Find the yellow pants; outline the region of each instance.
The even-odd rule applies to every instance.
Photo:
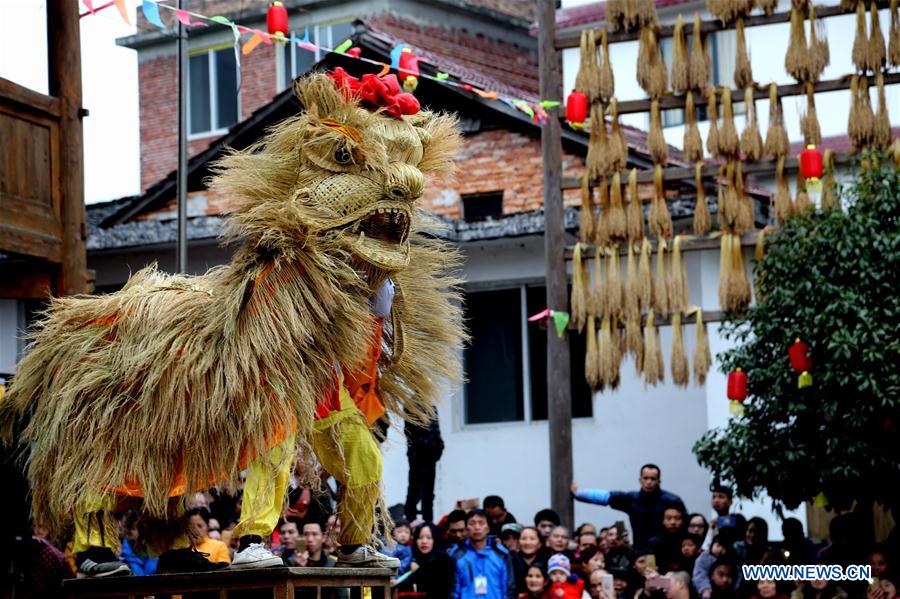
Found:
[[[364,417],[342,384],[340,392],[340,410],[314,423],[311,444],[320,463],[343,486],[337,512],[342,525],[338,543],[342,545],[368,544],[374,536],[374,511],[379,496],[382,471],[381,452],[369,429]],[[248,467],[243,493],[241,518],[233,533],[237,536],[256,535],[264,538],[270,535],[278,523],[289,484],[295,449],[295,437],[290,435],[268,453],[253,460]],[[82,502],[75,516],[75,536],[73,552],[78,553],[93,547],[106,547],[116,551],[118,546],[117,522],[113,512],[117,497],[110,495],[100,495]],[[189,547],[190,543],[186,535],[181,535],[170,549]]]

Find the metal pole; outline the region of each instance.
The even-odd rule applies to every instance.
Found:
[[[188,269],[187,212],[187,90],[188,83],[187,40],[187,28],[179,21],[177,27],[177,33],[178,115],[178,155],[177,178],[177,220],[176,265],[178,273],[187,273]],[[179,9],[184,9],[184,0],[178,0],[177,5]]]
[[[548,326],[547,363],[547,389],[550,459],[551,504],[565,525],[572,526],[574,517],[573,501],[569,490],[573,475],[570,363],[568,338],[558,338],[554,325]],[[567,272],[564,258],[565,246],[564,214],[562,196],[562,152],[560,122],[554,113],[542,127],[542,145],[545,229],[544,233],[545,247],[547,297],[547,308],[568,311]],[[539,47],[540,97],[546,99],[561,99],[562,90],[560,57],[555,47],[555,0],[541,0],[539,6]]]

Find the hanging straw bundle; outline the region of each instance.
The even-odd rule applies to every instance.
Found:
[[[665,257],[666,243],[664,238],[660,238],[657,243],[656,272],[653,285],[652,309],[662,315],[668,314],[670,310],[670,304],[668,274],[665,265]]]
[[[852,50],[852,60],[857,71],[862,72],[866,72],[868,65],[868,42],[864,3],[860,0],[856,6],[856,30],[854,42]]]
[[[690,371],[684,348],[681,317],[681,312],[676,311],[672,317],[673,338],[671,354],[671,371],[673,383],[679,387],[686,387],[690,380]]]
[[[620,318],[622,314],[625,290],[621,271],[618,244],[607,249],[606,292],[606,313],[613,318]]]
[[[824,22],[816,19],[815,6],[810,3],[809,10],[809,43],[807,63],[808,79],[813,82],[818,81],[825,69],[830,64],[830,51]]]
[[[592,104],[590,110],[590,128],[589,143],[586,161],[588,172],[592,179],[598,179],[606,175],[609,171],[609,143],[602,105],[598,102]]]
[[[731,240],[732,234],[727,232],[722,235],[720,245],[720,274],[719,287],[718,291],[720,308],[726,310],[730,310],[731,300],[729,293],[729,281],[732,277],[731,271],[733,268],[734,262],[731,257],[732,247]]]
[[[711,87],[707,92],[708,103],[707,104],[709,124],[709,130],[706,142],[707,150],[712,157],[720,158],[719,144],[718,123],[717,97],[715,88]]]
[[[737,52],[734,75],[734,82],[738,88],[746,88],[753,85],[753,79],[751,63],[747,49],[744,28],[744,22],[742,18],[737,19]]]
[[[625,350],[634,357],[635,371],[639,377],[642,373],[644,353],[644,342],[640,314],[635,318],[629,318],[624,321],[625,335]]]
[[[776,190],[774,198],[775,212],[777,223],[782,226],[786,223],[793,214],[793,204],[791,200],[790,191],[787,178],[784,172],[784,165],[785,157],[781,156],[778,160],[776,171]]]
[[[685,113],[686,123],[683,145],[684,160],[690,162],[702,161],[703,157],[703,144],[696,121],[696,113],[693,95],[693,91],[688,91],[686,95]]]
[[[648,135],[648,150],[655,164],[665,166],[668,161],[668,147],[663,132],[658,98],[651,101],[650,124],[650,129]]]
[[[628,0],[632,5],[634,27],[638,27],[642,28],[649,27],[655,29],[659,28],[659,22],[655,4],[655,0]]]
[[[664,381],[664,363],[660,344],[658,328],[654,324],[654,314],[652,310],[648,313],[645,329],[643,370],[645,385],[649,385],[654,386],[659,383]]]
[[[648,239],[644,238],[642,242],[638,268],[638,290],[639,302],[641,309],[647,309],[651,306],[652,300],[652,289],[653,287],[650,262],[651,247]]]
[[[609,140],[609,160],[611,172],[621,171],[625,169],[627,165],[627,143],[620,125],[616,99],[612,99],[609,108],[610,116],[612,125]]]
[[[872,130],[874,146],[878,149],[883,151],[887,150],[891,143],[891,125],[887,109],[883,74],[879,72],[876,76],[876,82],[878,98],[878,112],[875,116]]]
[[[733,264],[731,272],[732,276],[729,293],[732,300],[732,312],[740,312],[746,309],[749,305],[752,298],[750,284],[744,264],[741,242],[741,236],[737,234],[730,235],[732,244],[731,257]]]
[[[582,176],[581,187],[581,206],[579,224],[579,236],[581,241],[585,243],[589,243],[594,239],[595,217],[594,213],[593,194],[589,184],[589,178],[587,172]]]
[[[814,204],[810,199],[806,189],[806,185],[800,171],[798,169],[796,184],[796,194],[794,202],[794,213],[799,214],[814,209]]]
[[[635,243],[643,240],[644,226],[644,219],[642,203],[638,193],[637,176],[637,169],[633,167],[629,173],[626,214],[626,222],[627,240],[631,243]]]
[[[699,12],[695,12],[692,39],[691,53],[689,59],[689,80],[691,89],[702,90],[709,82],[711,70],[711,60],[701,32],[701,20]]]
[[[753,89],[749,86],[745,91],[746,124],[741,136],[741,149],[746,160],[750,162],[758,161],[762,156],[763,144],[758,124],[756,108]]]
[[[789,45],[785,57],[785,69],[796,81],[801,82],[808,80],[809,76],[808,61],[809,57],[808,54],[803,14],[800,10],[793,8],[790,15],[790,28]]]
[[[609,221],[609,194],[608,185],[605,177],[601,177],[599,181],[599,186],[600,190],[599,197],[599,216],[596,222],[594,232],[594,244],[598,247],[605,247],[610,244]]]
[[[821,145],[821,131],[816,111],[814,96],[814,89],[812,83],[806,82],[807,100],[807,108],[805,113],[800,119],[801,132],[803,133],[805,145],[813,145],[817,146]]]
[[[722,125],[718,133],[718,147],[720,155],[727,158],[738,158],[740,150],[739,140],[734,121],[733,107],[730,88],[724,87],[722,90],[722,96],[723,116]]]
[[[612,241],[616,242],[626,239],[626,216],[622,196],[620,175],[617,171],[613,176],[610,186],[610,202],[609,209],[607,213],[608,217],[609,235]]]
[[[758,266],[754,271],[756,294],[757,292],[757,301],[761,302],[765,301],[765,297],[760,291],[763,287],[763,283],[765,278],[766,272],[760,265],[765,255],[766,247],[766,236],[773,228],[770,226],[766,226],[758,233],[755,250],[755,260]]]
[[[624,309],[624,343],[626,351],[634,357],[636,369],[640,372],[643,355],[643,339],[641,329],[641,316],[637,262],[633,245],[630,241],[627,245],[627,273]]]
[[[690,87],[689,56],[684,29],[684,18],[680,13],[674,26],[673,37],[673,55],[671,71],[671,80],[672,90],[678,93],[686,92]]]
[[[758,8],[762,10],[765,14],[770,16],[774,13],[777,8],[778,4],[778,0],[755,0],[754,4]]]
[[[608,0],[606,7],[606,20],[612,31],[620,31],[631,27],[626,21],[626,0]]]
[[[605,28],[600,31],[600,43],[602,50],[602,57],[599,69],[599,94],[601,99],[608,102],[614,97],[614,76],[609,53],[608,33]]]
[[[695,183],[697,196],[696,197],[693,221],[693,231],[695,235],[700,236],[706,235],[709,231],[711,227],[711,217],[709,208],[707,203],[702,174],[703,162],[697,162],[695,166]]]
[[[603,260],[603,248],[596,247],[594,255],[594,273],[591,291],[588,297],[588,312],[598,318],[603,316],[606,312],[606,286],[602,270]]]
[[[679,235],[674,238],[671,262],[671,269],[669,275],[669,306],[672,312],[683,312],[687,310],[689,299],[689,291],[687,277],[686,265],[681,248],[682,239],[683,235]]]
[[[784,125],[783,112],[780,99],[777,96],[777,84],[771,83],[769,87],[769,118],[764,149],[764,154],[773,159],[781,158],[788,155],[790,147],[786,129]]]
[[[719,207],[720,211],[719,218],[719,223],[722,228],[734,229],[739,207],[737,193],[735,185],[735,165],[734,161],[728,161],[725,166],[725,170],[726,174],[725,178],[723,195]]]
[[[823,158],[824,175],[822,187],[822,195],[821,204],[823,210],[830,210],[835,209],[840,210],[840,204],[837,198],[836,184],[834,174],[834,151],[830,148],[825,150]]]
[[[655,167],[654,178],[654,184],[655,192],[648,216],[648,226],[652,234],[659,238],[671,236],[673,227],[672,218],[666,200],[662,176],[662,168],[658,163]]]
[[[614,383],[615,375],[613,371],[614,353],[612,335],[611,318],[608,316],[604,316],[601,321],[598,347],[600,390],[604,389]]]
[[[871,104],[868,88],[868,78],[864,75],[859,76],[855,75],[851,79],[851,101],[850,116],[848,122],[848,135],[854,147],[858,150],[868,147],[874,140],[876,119]]]
[[[735,176],[735,183],[734,188],[737,201],[737,209],[734,226],[736,232],[741,233],[754,229],[754,210],[752,200],[745,190],[745,180],[743,174],[741,162],[737,162]]]
[[[573,253],[573,273],[571,297],[571,318],[573,326],[580,332],[583,330],[587,314],[587,300],[589,275],[587,270],[587,266],[582,259],[582,254],[583,248],[587,248],[581,243],[576,243]]]
[[[597,60],[597,51],[593,28],[582,29],[580,40],[580,61],[575,81],[575,89],[581,91],[586,94],[591,103],[598,102],[600,98],[599,73]]]
[[[717,183],[716,206],[717,221],[720,228],[723,229],[729,226],[726,216],[726,211],[725,190],[728,184],[727,173],[727,163],[719,165],[716,183]]]
[[[871,26],[869,38],[866,49],[867,63],[868,69],[874,73],[878,73],[884,68],[886,60],[885,39],[880,27],[880,21],[878,13],[878,6],[874,0],[870,5]]]
[[[900,9],[898,9],[898,0],[891,0],[889,9],[890,15],[889,43],[888,52],[888,61],[891,66],[896,67],[900,67]]]
[[[599,359],[596,324],[596,320],[593,315],[588,317],[587,326],[587,346],[585,358],[585,378],[592,391],[597,391],[600,387]]]
[[[644,27],[640,32],[637,72],[638,83],[645,92],[652,98],[657,98],[665,93],[668,83],[668,73],[657,42],[655,30],[650,27]]]
[[[694,381],[697,386],[704,386],[706,378],[712,364],[712,358],[710,350],[706,327],[702,319],[702,310],[697,307],[696,320],[696,344],[693,359],[693,369]]]

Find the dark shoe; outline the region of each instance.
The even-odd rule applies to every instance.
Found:
[[[195,548],[183,548],[185,549],[170,550],[162,554],[159,559],[157,569],[158,573],[176,573],[207,572],[220,570],[229,567],[228,562],[211,562],[207,559],[209,554],[197,551]]]
[[[77,573],[77,578],[95,578],[121,576],[127,576],[131,575],[131,569],[123,562],[119,561],[114,553],[108,548],[91,547],[86,551],[76,555]]]

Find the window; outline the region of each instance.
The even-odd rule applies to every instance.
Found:
[[[239,117],[237,67],[233,46],[229,45],[222,48],[210,49],[192,53],[189,57],[188,79],[189,131],[191,135],[197,135],[211,133],[226,129],[237,122]]]
[[[282,61],[281,78],[281,89],[285,89],[291,86],[294,79],[306,72],[327,53],[326,50],[318,49],[314,52],[299,47],[295,44],[283,44],[281,54]],[[308,41],[328,49],[332,49],[338,46],[353,34],[353,25],[351,21],[328,25],[314,25],[301,32],[293,31],[292,36],[298,39],[303,39],[304,35],[308,34]]]
[[[496,191],[492,192],[467,194],[462,194],[462,212],[464,220],[468,222],[482,221],[488,218],[494,218],[502,216],[503,212],[503,191]]]
[[[466,320],[472,339],[465,351],[464,360],[467,381],[465,385],[465,424],[471,424],[547,420],[546,381],[546,332],[535,324],[526,322],[527,315],[539,312],[546,304],[546,292],[543,286],[519,286],[512,288],[466,293]],[[570,343],[573,417],[592,417],[592,395],[584,378],[585,339],[583,335],[569,335]]]

